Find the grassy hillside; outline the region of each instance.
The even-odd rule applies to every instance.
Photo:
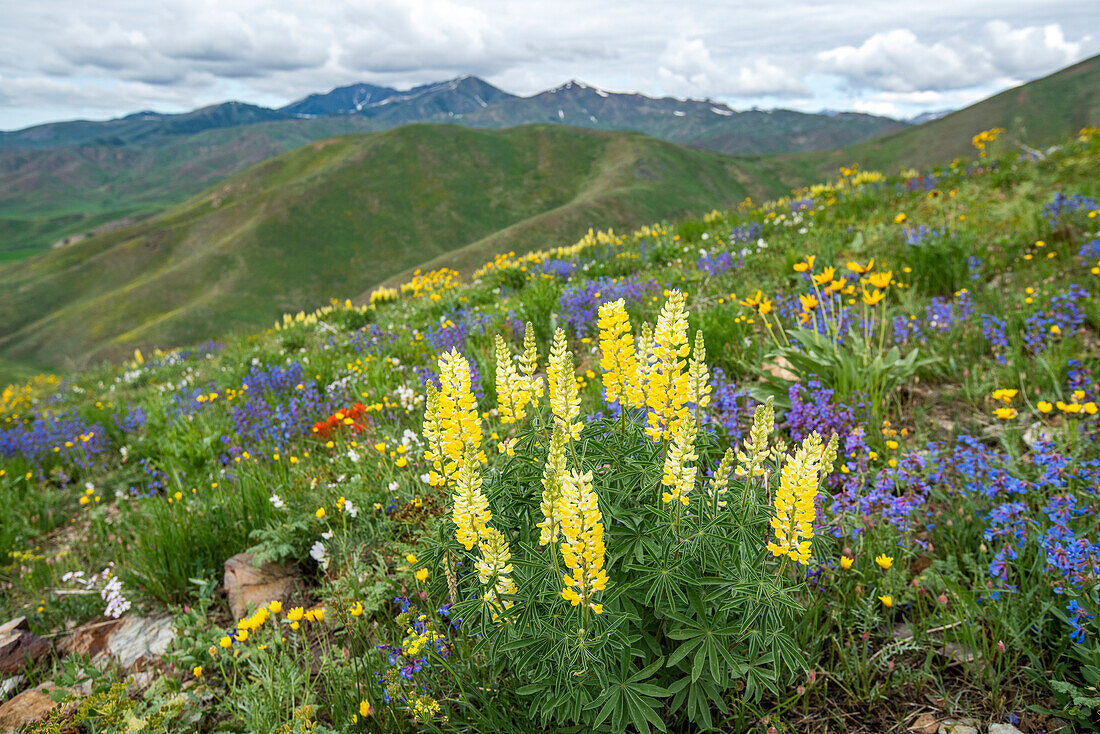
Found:
[[[18,259],[48,249],[51,244],[117,219],[161,211],[257,163],[316,140],[342,134],[377,130],[379,126],[364,118],[349,117],[320,120],[298,120],[263,123],[241,128],[215,129],[192,135],[177,136],[152,146],[92,145],[48,149],[0,148],[0,261]]]
[[[131,227],[94,237],[0,269],[0,355],[67,369],[148,346],[190,343],[242,326],[260,324],[332,296],[353,296],[424,262],[458,250],[454,265],[479,264],[499,251],[523,251],[577,238],[590,226],[621,227],[730,205],[746,197],[780,193],[786,188],[763,160],[741,161],[628,133],[599,132],[544,126],[489,132],[450,126],[411,126],[382,133],[328,139],[271,159],[174,208]]]

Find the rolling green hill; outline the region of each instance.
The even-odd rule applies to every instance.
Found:
[[[331,296],[353,296],[433,258],[459,251],[458,262],[482,262],[501,250],[521,250],[573,242],[590,227],[623,227],[733,204],[745,197],[780,194],[787,188],[765,159],[740,160],[664,142],[639,134],[538,126],[489,131],[452,126],[413,125],[379,133],[325,139],[264,162],[163,213],[123,229],[99,235],[0,269],[0,358],[67,369],[132,352],[135,347],[170,346],[206,339],[237,327],[267,324],[284,312],[309,307]]]

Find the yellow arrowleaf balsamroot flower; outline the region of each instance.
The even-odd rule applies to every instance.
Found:
[[[867,280],[875,289],[884,290],[889,286],[892,281],[892,271],[873,273],[867,276]]]
[[[794,271],[799,272],[807,272],[812,270],[814,265],[815,257],[814,255],[807,255],[804,261],[797,263],[793,266]]]
[[[555,332],[549,358],[547,373],[549,395],[555,424],[563,425],[568,440],[579,439],[582,424],[576,421],[580,411],[580,399],[572,359],[573,355],[568,349],[564,329],[558,328]]]
[[[603,371],[603,381],[605,398],[608,403],[620,402],[631,408],[639,407],[643,402],[639,384],[638,364],[630,322],[625,307],[624,299],[620,299],[602,304],[599,309],[598,325],[599,329],[600,365]]]
[[[829,266],[825,268],[821,271],[823,272],[813,277],[815,282],[818,286],[824,286],[829,284],[832,282],[835,275],[835,267]]]
[[[567,440],[564,428],[560,425],[554,425],[547,460],[542,479],[543,489],[541,503],[541,508],[544,518],[538,525],[540,531],[539,546],[556,543],[559,536],[561,517],[560,497],[566,473],[566,460],[565,447]]]
[[[885,554],[881,554],[875,558],[876,564],[883,570],[889,570],[893,564],[894,558]]]
[[[687,338],[688,328],[685,298],[679,290],[672,290],[659,315],[653,338],[651,365],[649,369],[646,402],[648,409],[646,432],[654,442],[670,439],[676,425],[686,414],[686,405],[689,399],[689,376],[684,372],[685,360],[689,353]]]
[[[803,442],[793,455],[789,455],[781,473],[780,483],[774,499],[775,514],[771,521],[776,540],[767,544],[767,548],[776,556],[787,556],[803,565],[808,565],[811,549],[811,541],[813,537],[813,523],[816,511],[814,504],[820,481],[819,473],[824,452],[820,436],[814,431]]]
[[[488,501],[481,491],[482,483],[481,470],[473,444],[468,444],[465,460],[458,472],[456,492],[452,497],[454,503],[453,517],[456,527],[456,539],[468,550],[472,549],[490,521],[492,516],[488,506]]]
[[[480,559],[475,563],[481,583],[489,587],[481,599],[504,611],[513,606],[513,601],[501,597],[505,595],[514,595],[517,591],[516,586],[510,575],[513,569],[510,559],[511,555],[506,539],[497,529],[488,526],[483,533],[479,543]]]
[[[849,261],[846,265],[847,268],[856,274],[863,275],[873,270],[874,266],[874,259],[871,259],[866,266],[864,266],[855,261]]]
[[[500,419],[503,424],[515,423],[526,417],[526,407],[533,399],[530,382],[519,374],[511,353],[501,336],[497,334],[495,338],[496,358],[496,387]]]
[[[288,611],[286,618],[291,624],[291,628],[294,630],[299,630],[300,622],[305,615],[304,608],[300,606],[295,606]]]
[[[560,547],[566,566],[572,573],[564,575],[562,597],[576,606],[581,604],[598,614],[603,612],[602,604],[594,602],[596,592],[606,589],[608,581],[604,568],[605,556],[602,518],[598,505],[597,497],[592,487],[592,472],[579,473],[573,470],[564,478],[559,500],[562,540]]]
[[[870,306],[876,305],[884,298],[885,294],[882,290],[874,289],[870,292],[865,289],[861,289],[862,291],[861,297],[864,303]]]
[[[674,434],[666,455],[662,484],[670,489],[662,494],[662,502],[669,503],[678,499],[685,507],[689,502],[688,495],[694,486],[697,471],[697,467],[686,465],[698,458],[694,451],[694,443],[697,431],[695,420],[690,416],[686,416],[679,424]]]

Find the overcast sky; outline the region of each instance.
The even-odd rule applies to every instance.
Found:
[[[781,106],[804,110],[851,109],[895,116],[958,107],[1100,52],[1100,2],[1094,0],[939,0],[872,2],[825,0],[621,0],[95,0],[0,1],[0,130],[72,118],[107,119],[143,109],[177,112],[232,99],[276,107],[310,93],[358,81],[404,87],[473,73],[514,94],[531,94],[575,78],[609,90],[721,100],[736,108]]]

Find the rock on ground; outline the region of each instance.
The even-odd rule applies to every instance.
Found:
[[[237,619],[244,618],[248,613],[250,607],[254,609],[276,600],[286,603],[298,588],[299,573],[295,567],[271,563],[255,567],[253,554],[242,553],[234,556],[227,560],[224,566],[224,584],[232,614]]]
[[[152,662],[165,653],[176,634],[170,618],[151,619],[135,615],[130,615],[119,619],[109,619],[88,623],[76,629],[60,643],[59,648],[63,655],[76,654],[89,656],[94,664],[108,657],[115,659],[127,672],[139,669]]]
[[[52,709],[62,704],[54,702],[49,692],[57,687],[51,682],[46,682],[32,689],[23,692],[0,705],[0,734],[13,734],[21,729],[26,724],[40,720],[46,717]]]

